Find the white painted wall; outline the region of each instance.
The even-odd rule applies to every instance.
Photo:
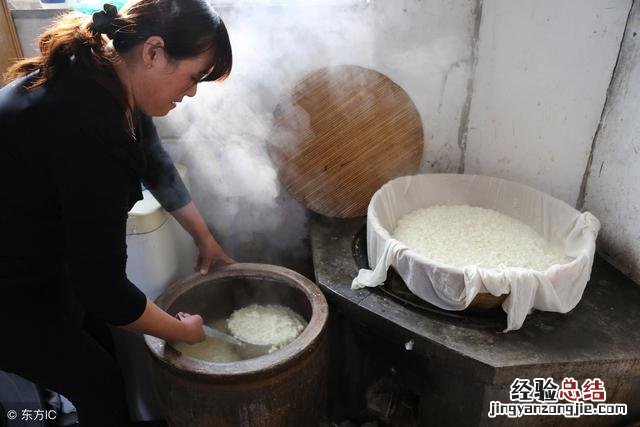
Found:
[[[428,0],[424,1],[408,0],[372,0],[374,45],[375,53],[373,67],[388,76],[407,91],[416,105],[422,119],[425,136],[425,146],[422,165],[422,172],[457,172],[461,158],[461,150],[459,144],[459,132],[465,127],[467,118],[463,113],[470,96],[467,86],[472,70],[472,53],[474,33],[479,19],[478,12],[480,0]]]
[[[631,1],[627,0],[484,0],[478,52],[478,62],[475,76],[465,159],[465,172],[497,176],[525,183],[574,205],[577,200],[583,175],[614,67]]]
[[[598,244],[599,250],[626,273],[640,284],[640,121],[637,117],[640,113],[640,5],[637,1],[633,7],[618,64],[611,86],[601,126],[594,144],[593,159],[588,176],[584,204],[584,208],[595,214],[603,222]]]

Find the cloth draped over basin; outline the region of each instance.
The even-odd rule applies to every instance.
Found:
[[[462,310],[468,307],[479,293],[489,293],[496,296],[508,294],[502,306],[507,315],[507,331],[519,329],[532,309],[565,313],[573,309],[580,300],[591,273],[595,250],[595,243],[600,224],[597,218],[588,212],[581,213],[564,202],[528,186],[498,178],[475,175],[453,174],[425,174],[397,178],[385,184],[372,197],[367,214],[367,246],[370,269],[361,269],[351,285],[353,289],[383,285],[389,268],[394,268],[414,294],[428,302],[446,310]],[[512,217],[530,226],[547,240],[561,248],[571,261],[565,264],[554,265],[544,271],[513,267],[495,268],[482,268],[475,266],[456,268],[425,258],[391,236],[399,218],[417,209],[437,205],[466,205],[491,209]]]

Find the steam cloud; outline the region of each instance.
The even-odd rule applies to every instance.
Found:
[[[288,195],[277,179],[277,172],[267,153],[267,143],[274,130],[274,112],[278,105],[285,108],[294,85],[315,69],[340,64],[357,64],[366,66],[371,63],[373,40],[367,0],[326,3],[292,2],[278,5],[242,4],[235,6],[220,4],[216,7],[228,27],[234,54],[234,67],[230,77],[222,83],[200,84],[195,98],[187,99],[166,118],[159,121],[160,126],[179,138],[179,145],[169,148],[173,157],[188,167],[192,194],[205,219],[224,248],[233,256],[242,261],[267,262],[292,266],[309,255],[305,240],[308,235],[306,210]]]
[[[286,103],[296,83],[316,69],[345,64],[359,65],[384,73],[410,94],[423,120],[426,141],[422,168],[423,172],[456,172],[461,156],[458,140],[471,66],[474,15],[467,1],[420,2],[413,0],[278,0],[236,0],[215,4],[229,31],[234,53],[234,68],[228,81],[200,85],[197,96],[184,102],[166,118],[158,121],[162,128],[180,139],[180,143],[170,149],[174,159],[188,165],[194,199],[219,240],[232,255],[243,261],[267,262],[292,266],[291,257],[308,258],[306,210],[290,197],[277,180],[277,173],[267,153],[267,143],[273,135],[275,107],[290,108]],[[296,139],[279,134],[278,144],[295,144]],[[305,127],[305,113],[297,110],[298,128]]]

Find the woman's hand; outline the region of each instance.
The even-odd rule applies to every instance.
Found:
[[[199,315],[191,315],[187,313],[181,312],[174,317],[163,310],[147,297],[147,302],[143,313],[138,319],[120,328],[130,331],[142,333],[155,336],[170,343],[175,342],[184,342],[194,344],[205,340],[205,336],[203,326],[203,318]]]
[[[236,263],[233,259],[226,255],[222,248],[213,237],[200,213],[192,201],[183,207],[173,211],[171,213],[184,229],[191,235],[199,250],[199,254],[194,265],[194,270],[199,271],[202,275],[207,274],[212,264],[221,261],[228,264]]]
[[[222,248],[215,240],[209,232],[208,235],[201,241],[197,242],[197,244],[199,251],[194,267],[194,271],[198,271],[203,275],[207,274],[211,266],[217,262],[221,261],[227,264],[232,264],[236,262],[226,254]]]
[[[203,328],[203,318],[199,315],[192,315],[183,312],[179,312],[176,316],[181,322],[184,327],[184,331],[183,336],[178,339],[180,341],[185,342],[189,344],[193,344],[204,341],[206,337],[205,336]]]

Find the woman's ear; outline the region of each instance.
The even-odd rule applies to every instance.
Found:
[[[159,60],[164,60],[164,48],[165,44],[162,37],[156,36],[150,36],[144,43],[142,47],[142,58],[143,64],[145,68],[150,69],[155,65],[157,65]]]

